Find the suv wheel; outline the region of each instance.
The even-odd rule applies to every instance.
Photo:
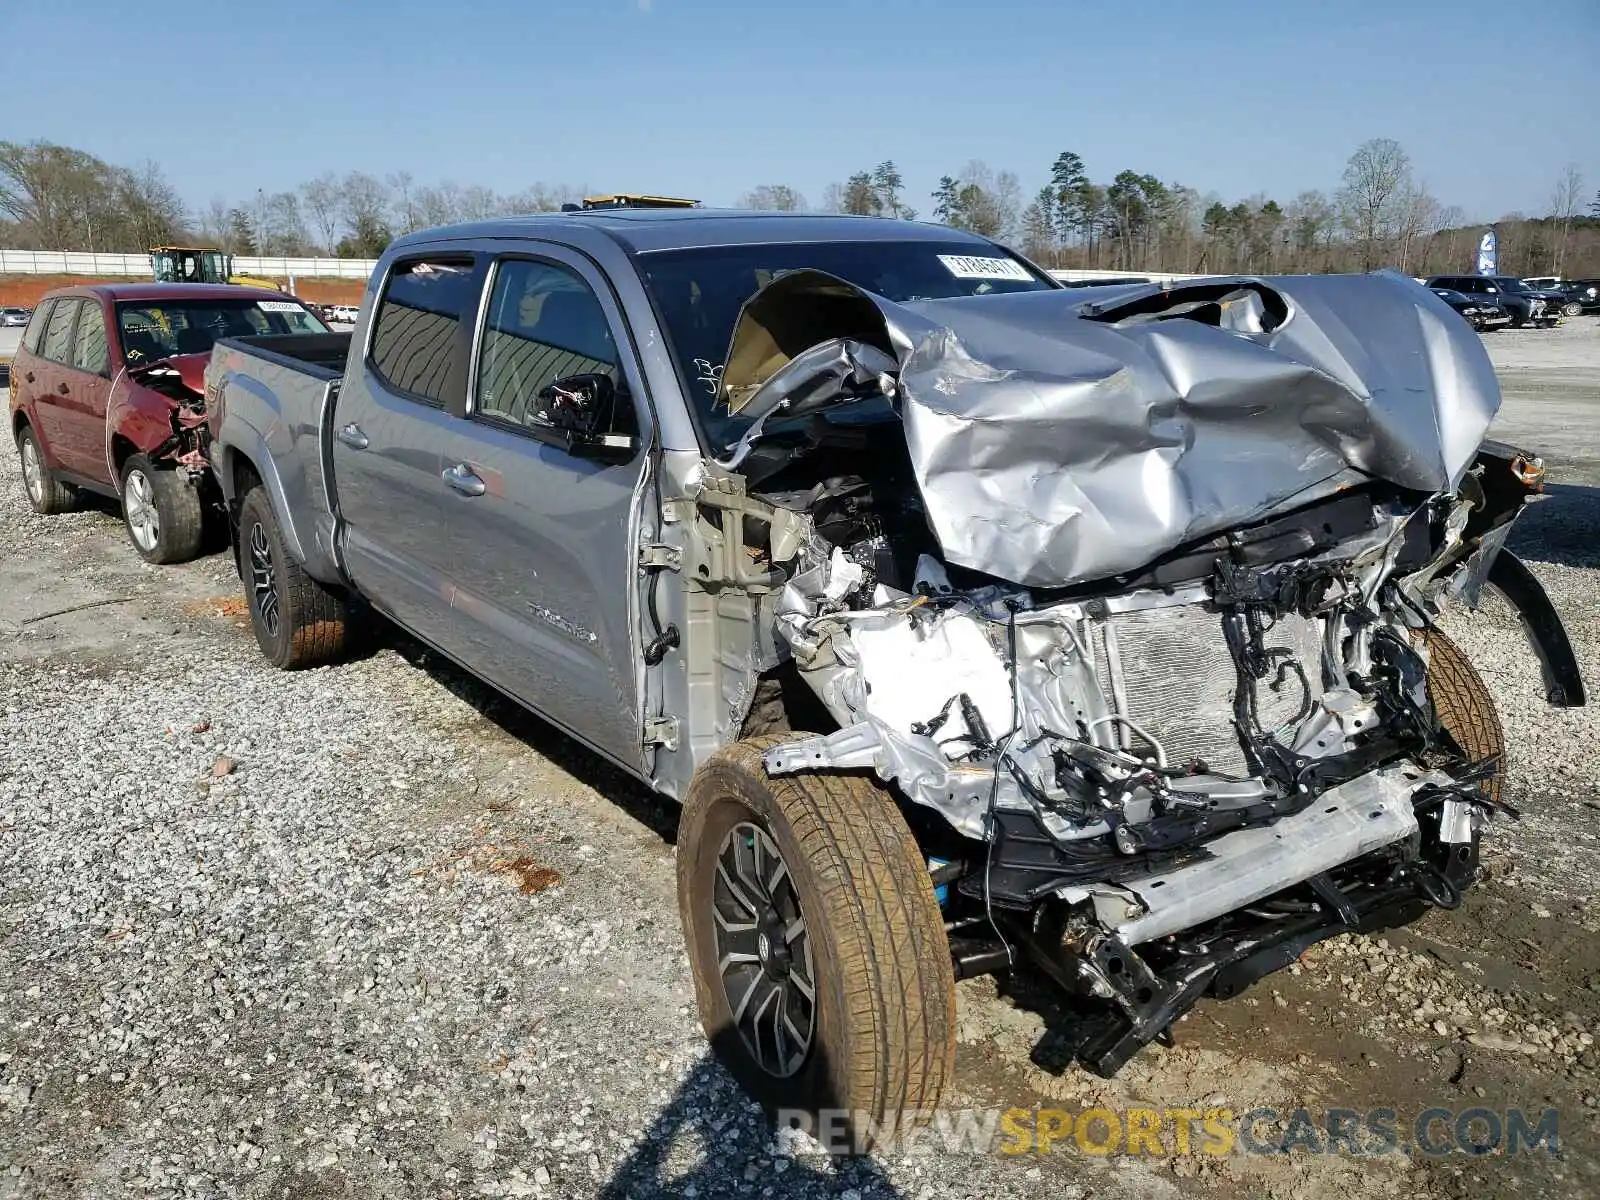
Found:
[[[264,655],[276,668],[293,669],[322,665],[337,659],[346,646],[349,615],[344,597],[307,574],[285,549],[279,525],[266,490],[258,485],[247,494],[240,509],[238,558],[255,636]]]
[[[52,515],[68,511],[76,504],[76,494],[73,489],[56,481],[46,462],[31,428],[24,426],[18,433],[17,440],[26,492],[31,506],[37,514]]]
[[[176,563],[189,561],[198,556],[202,547],[204,516],[198,487],[184,474],[176,470],[157,468],[143,455],[133,455],[125,463],[122,470],[121,493],[124,519],[131,541],[142,558],[151,563]]]
[[[702,1024],[716,1054],[771,1117],[782,1110],[837,1114],[851,1133],[851,1150],[865,1152],[878,1128],[901,1129],[931,1113],[953,1071],[955,1019],[954,975],[943,922],[924,857],[890,793],[863,775],[838,773],[768,777],[761,757],[766,748],[799,735],[785,734],[738,741],[715,754],[698,769],[682,811],[677,842],[678,896]]]
[[[1562,305],[1560,310],[1562,315],[1570,318],[1579,316],[1582,312],[1582,307],[1580,303],[1576,301],[1570,301]]]

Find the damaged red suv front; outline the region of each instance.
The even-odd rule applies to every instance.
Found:
[[[73,507],[81,490],[119,499],[131,542],[148,562],[179,562],[194,557],[201,550],[210,476],[205,454],[204,372],[218,336],[326,332],[326,327],[296,300],[274,292],[226,285],[128,284],[61,289],[47,294],[36,309],[13,365],[11,415],[29,499],[36,512],[53,513]]]

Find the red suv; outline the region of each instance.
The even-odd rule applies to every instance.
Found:
[[[183,562],[198,555],[202,543],[203,489],[210,485],[204,455],[204,373],[213,343],[220,337],[326,332],[326,326],[294,298],[267,290],[226,285],[129,284],[65,288],[48,293],[36,308],[11,366],[10,413],[29,498],[35,511],[49,515],[73,507],[79,489],[119,498],[134,548],[149,562]]]

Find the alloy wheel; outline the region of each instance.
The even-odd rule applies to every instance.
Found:
[[[796,1074],[807,1059],[815,1031],[817,1012],[816,983],[809,938],[792,877],[778,846],[767,831],[754,824],[741,821],[728,832],[718,853],[711,897],[719,970],[726,999],[734,1024],[755,1062],[769,1074],[782,1079]]]
[[[280,628],[280,609],[270,543],[266,531],[260,521],[251,525],[248,541],[248,551],[253,605],[264,629],[270,637],[276,638]]]
[[[44,470],[37,447],[31,436],[22,439],[21,456],[25,487],[30,498],[37,505],[42,504],[44,496]]]
[[[129,472],[124,483],[123,501],[126,517],[133,540],[142,551],[151,552],[156,548],[160,534],[160,522],[151,481],[143,471],[136,468]]]

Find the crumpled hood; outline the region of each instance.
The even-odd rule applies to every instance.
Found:
[[[899,361],[897,398],[912,466],[934,532],[948,561],[1032,587],[1064,586],[1132,571],[1185,542],[1249,523],[1369,475],[1427,493],[1455,487],[1500,407],[1498,383],[1478,336],[1441,300],[1406,276],[1383,274],[1197,281],[1167,290],[1151,284],[1096,301],[1066,290],[897,303],[851,288],[877,311],[876,326],[856,303],[832,336],[877,346]],[[836,309],[841,281],[815,272],[795,272],[776,279],[747,305],[734,334],[723,382],[734,408],[757,416],[765,407],[762,386],[819,337],[815,314],[786,323],[784,314],[805,311],[808,290],[826,289]]]

